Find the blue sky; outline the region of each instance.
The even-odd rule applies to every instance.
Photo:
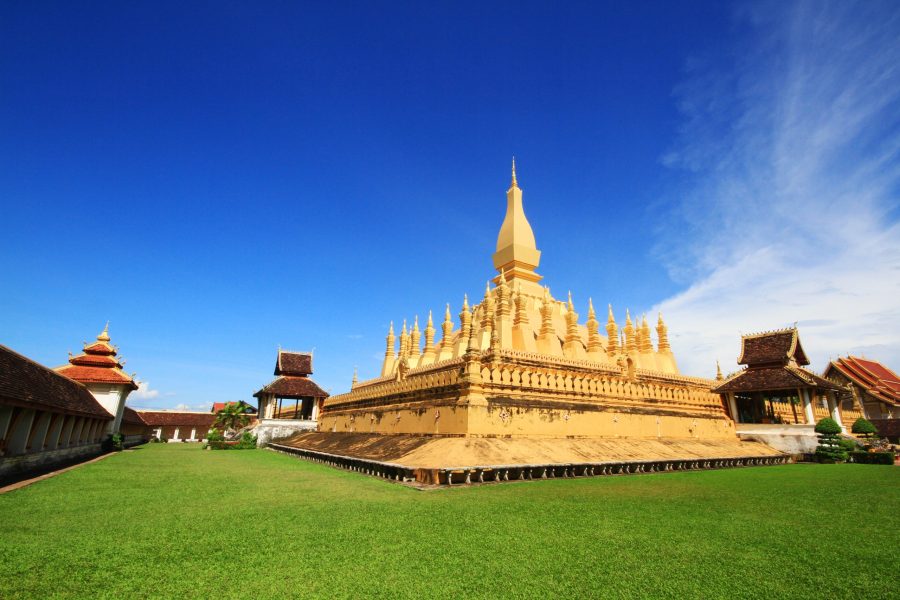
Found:
[[[459,308],[463,292],[478,298],[492,273],[491,256],[505,208],[510,157],[516,155],[525,205],[543,255],[540,270],[557,297],[571,289],[576,302],[612,303],[618,314],[664,310],[683,372],[710,376],[717,357],[729,371],[738,353],[739,333],[800,323],[804,344],[820,370],[831,355],[859,352],[900,368],[900,249],[897,206],[900,175],[900,8],[891,2],[578,4],[356,3],[334,7],[297,3],[6,3],[0,13],[0,343],[55,367],[110,320],[110,333],[145,386],[132,405],[202,407],[213,401],[244,399],[270,379],[277,347],[315,351],[315,379],[335,394],[347,389],[355,364],[364,378],[378,374],[388,322]]]

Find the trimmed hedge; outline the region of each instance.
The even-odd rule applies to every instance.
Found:
[[[895,460],[895,456],[893,452],[849,452],[850,462],[861,464],[893,465]]]

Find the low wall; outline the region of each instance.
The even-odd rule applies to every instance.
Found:
[[[317,430],[318,421],[308,420],[278,419],[262,419],[252,431],[257,437],[257,443],[258,447],[264,447],[272,441],[288,437],[298,433]]]
[[[736,428],[738,436],[741,440],[760,442],[782,452],[793,455],[814,453],[818,443],[818,438],[814,431],[814,425],[738,424]]]
[[[0,458],[0,482],[15,480],[31,474],[36,474],[89,459],[102,453],[101,443],[94,443],[69,448],[30,453],[16,456]]]

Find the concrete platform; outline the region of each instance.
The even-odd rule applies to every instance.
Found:
[[[508,478],[511,471],[516,478],[529,479],[559,473],[559,476],[595,474],[645,472],[758,464],[779,464],[787,456],[759,442],[743,442],[738,440],[656,439],[491,438],[412,436],[353,433],[308,432],[269,445],[274,449],[369,474],[391,473],[397,477],[427,483],[452,483],[454,474],[471,481],[473,473],[482,481],[486,472],[489,477],[503,476]]]

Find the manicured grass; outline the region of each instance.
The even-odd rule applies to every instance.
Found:
[[[144,446],[0,497],[0,598],[109,598],[434,597],[827,598],[887,598],[897,592],[898,533],[900,522],[900,468],[864,465],[794,465],[700,472],[517,483],[423,492],[262,450],[206,452],[195,445]]]

